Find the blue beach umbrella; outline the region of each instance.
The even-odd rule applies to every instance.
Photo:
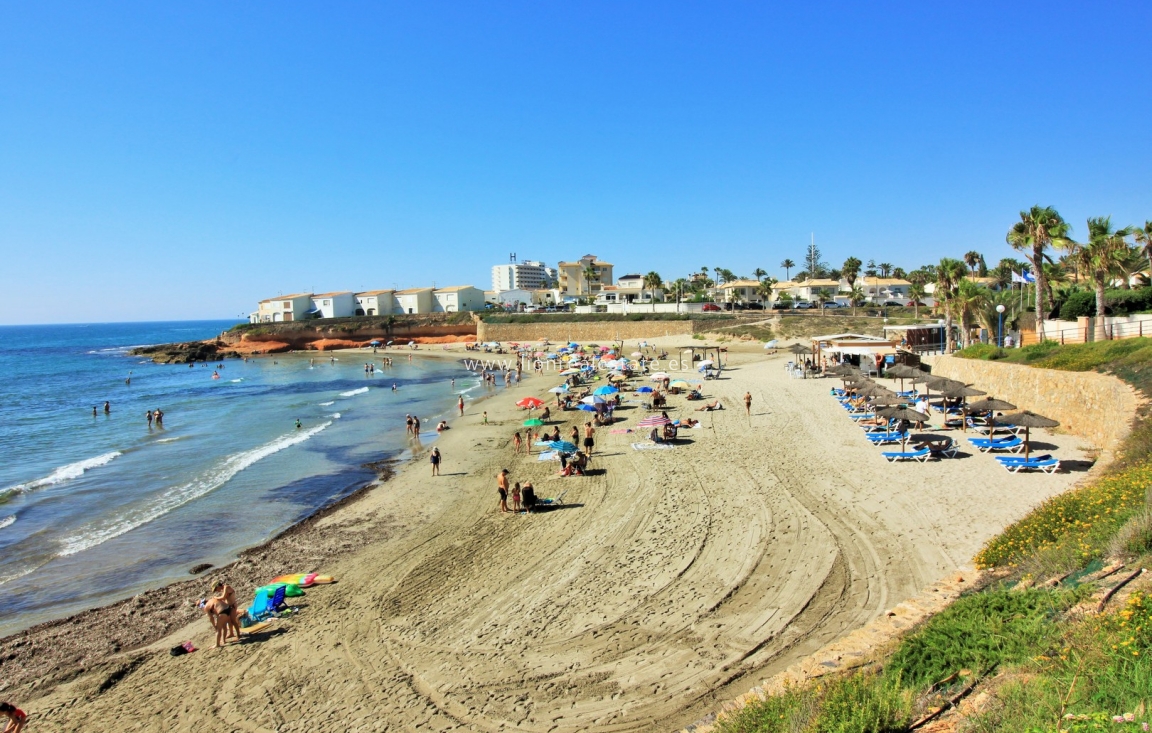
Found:
[[[593,412],[597,411],[595,407],[591,405],[586,404],[582,404],[579,409],[584,411],[588,411]]]
[[[552,441],[547,444],[551,448],[558,451],[568,453],[574,452],[577,448],[575,444],[567,441]]]
[[[613,386],[608,385],[597,388],[592,394],[599,395],[608,395],[617,393],[619,390]]]
[[[654,391],[651,387],[645,386],[637,388],[636,392],[641,393],[650,393]]]

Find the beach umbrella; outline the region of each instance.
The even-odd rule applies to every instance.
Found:
[[[597,412],[596,408],[592,405],[586,404],[581,404],[579,409],[584,411]]]
[[[863,385],[856,390],[858,394],[866,396],[895,396],[895,394],[889,389],[881,385],[872,383],[872,384]]]
[[[1060,422],[1026,410],[1001,416],[996,422],[1000,424],[1025,427],[1025,460],[1027,460],[1030,452],[1030,428],[1051,428],[1059,426]]]
[[[614,386],[606,385],[598,388],[592,393],[595,395],[606,395],[615,394],[619,392],[618,388]]]
[[[669,386],[680,389],[690,389],[690,384],[683,380],[677,380],[670,382]]]
[[[894,419],[910,422],[926,422],[930,421],[930,417],[920,412],[907,407],[895,406],[897,407],[885,407],[877,410],[877,414],[890,420]],[[901,446],[901,452],[904,452],[906,445],[906,437],[907,433],[906,429],[902,435]]]
[[[609,381],[616,382],[624,381],[628,378],[622,374],[617,373],[609,376]]]
[[[895,395],[889,395],[882,394],[874,396],[871,400],[871,404],[878,406],[887,406],[902,405],[907,402],[906,398]]]
[[[561,371],[559,373],[560,376],[567,376],[580,373],[578,369],[569,368]]]
[[[565,393],[569,391],[568,385],[560,385],[562,386],[555,387],[549,390],[550,392],[558,394]]]
[[[967,414],[976,415],[987,413],[990,426],[992,413],[998,411],[1002,412],[1004,411],[1017,409],[1015,404],[993,398],[985,398],[985,399],[966,404],[965,409]],[[966,432],[966,420],[964,428]]]
[[[656,427],[665,425],[670,423],[671,421],[662,415],[654,415],[645,418],[638,422],[637,427],[639,428]]]
[[[373,340],[369,342],[369,345],[374,346],[378,346],[382,344],[382,342],[378,340]]]
[[[915,377],[923,373],[922,370],[902,364],[897,364],[885,370],[885,375],[890,378],[900,380],[900,390],[903,391],[903,379]]]
[[[525,409],[533,409],[541,407],[544,403],[540,399],[533,397],[526,397],[516,402],[516,405]]]
[[[778,341],[774,339],[765,343],[763,349],[773,349],[777,348]]]
[[[536,427],[543,426],[544,422],[537,418],[534,418],[523,421],[524,426],[532,427]]]
[[[698,367],[702,368],[706,368],[711,366],[714,364],[713,360],[703,360],[698,363]]]
[[[790,346],[789,350],[792,354],[796,355],[811,354],[812,352],[811,348],[798,343]]]
[[[662,381],[669,378],[669,375],[663,372],[658,372],[651,375],[650,380],[653,381]]]
[[[592,395],[581,399],[580,402],[587,405],[602,404],[606,402],[602,397],[596,395]]]
[[[565,453],[571,453],[575,452],[577,448],[575,444],[567,441],[552,441],[548,443],[550,448],[557,451]]]
[[[642,352],[633,352],[632,351],[631,356],[635,357],[639,357],[643,356]]]
[[[651,393],[654,391],[653,388],[646,386],[642,386],[637,389],[637,393]]]

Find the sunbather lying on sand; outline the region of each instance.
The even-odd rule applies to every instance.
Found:
[[[723,408],[718,399],[706,404],[696,409],[696,411],[705,411],[722,410]]]

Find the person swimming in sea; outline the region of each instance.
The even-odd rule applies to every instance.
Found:
[[[302,427],[302,423],[298,417],[295,421],[295,428],[297,429],[301,429]]]

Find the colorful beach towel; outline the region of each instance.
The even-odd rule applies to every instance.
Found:
[[[559,461],[559,454],[555,451],[548,451],[540,453],[538,457],[538,461]]]

